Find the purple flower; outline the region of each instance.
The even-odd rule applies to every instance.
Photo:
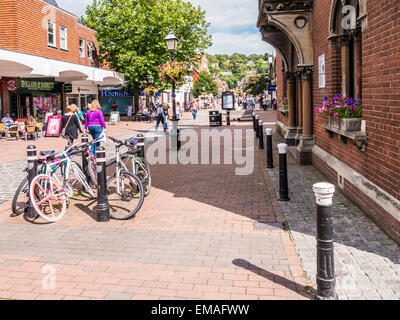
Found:
[[[331,108],[330,107],[329,111],[332,115],[333,112],[333,109]]]

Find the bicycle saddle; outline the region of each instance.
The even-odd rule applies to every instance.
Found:
[[[55,156],[55,151],[53,150],[51,151],[40,151],[40,155],[43,156],[48,156],[52,157],[50,156]]]
[[[139,140],[135,138],[130,138],[132,139],[127,140],[127,143],[133,146],[137,145],[139,142]]]

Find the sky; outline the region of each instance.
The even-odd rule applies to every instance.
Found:
[[[213,46],[206,51],[211,54],[231,54],[236,52],[240,53],[249,54],[254,53],[258,54],[271,53],[275,50],[265,42],[261,40],[261,35],[256,26],[258,13],[258,0],[189,0],[194,5],[200,5],[207,14],[207,19],[211,24],[209,31],[213,38]],[[78,16],[84,15],[86,6],[92,2],[92,0],[57,0],[59,6],[64,9]]]

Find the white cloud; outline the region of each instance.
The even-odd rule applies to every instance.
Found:
[[[253,53],[262,54],[266,52],[273,53],[273,48],[262,40],[260,33],[256,27],[258,12],[258,0],[189,0],[194,5],[200,5],[207,14],[207,19],[211,24],[210,33],[213,37],[213,46],[207,51],[212,54],[221,53],[230,54],[236,52],[248,54]],[[86,6],[92,2],[92,0],[57,0],[60,7],[79,16],[84,15]]]

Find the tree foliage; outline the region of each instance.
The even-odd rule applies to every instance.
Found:
[[[158,66],[170,60],[170,55],[166,47],[164,39],[171,28],[180,41],[175,57],[177,61],[184,62],[189,65],[198,59],[199,55],[212,44],[211,38],[208,34],[209,23],[206,22],[205,13],[202,9],[182,0],[94,0],[92,4],[87,7],[86,12],[87,16],[82,18],[84,24],[95,30],[99,46],[101,64],[108,66],[125,75],[125,79],[128,87],[136,92],[143,89],[149,85],[147,78],[153,76],[154,84],[161,87]]]
[[[246,85],[244,90],[248,93],[255,96],[257,95],[261,95],[268,89],[271,82],[269,76],[266,74],[262,74],[252,77],[250,77]]]
[[[194,85],[193,92],[193,96],[197,98],[198,97],[205,93],[208,95],[212,95],[217,96],[218,94],[218,86],[216,82],[213,78],[212,75],[207,72],[203,71],[199,75]]]

